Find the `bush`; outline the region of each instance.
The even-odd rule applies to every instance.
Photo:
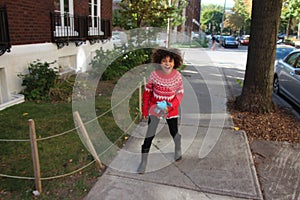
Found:
[[[28,73],[26,74],[20,74],[17,76],[23,79],[22,86],[25,86],[25,88],[22,92],[27,100],[50,100],[50,98],[48,94],[50,89],[50,88],[54,86],[54,83],[58,76],[56,71],[56,68],[50,68],[50,64],[54,64],[52,63],[45,62],[43,63],[38,60],[31,63],[29,64],[28,69]]]
[[[22,92],[27,100],[32,101],[65,101],[70,102],[72,94],[73,87],[75,80],[75,78],[71,76],[71,77],[67,79],[63,79],[59,78],[58,73],[56,70],[58,68],[50,68],[50,65],[54,63],[42,62],[38,60],[29,64],[28,69],[28,73],[24,74],[20,74],[17,76],[23,79],[22,86],[26,86]]]

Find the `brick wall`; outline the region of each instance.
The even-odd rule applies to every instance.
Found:
[[[89,15],[89,4],[88,6],[89,0],[74,0],[74,13],[77,15],[85,16]]]
[[[54,0],[0,0],[0,6],[6,5],[7,10],[8,14],[8,19],[11,45],[29,44],[51,42],[51,25],[50,12],[52,12],[54,8]],[[87,16],[89,13],[89,6],[88,4],[89,0],[74,0],[74,14],[77,15]],[[101,14],[103,19],[109,19],[112,23],[112,0],[101,0]]]
[[[51,2],[53,1],[41,1],[23,0],[21,1],[15,0],[13,1],[8,1],[4,2],[7,8],[8,16],[9,30],[10,34],[11,44],[14,45],[33,43],[49,42],[51,41],[50,16],[50,12],[52,9],[53,4]]]
[[[110,19],[110,32],[112,29],[112,0],[101,0],[101,13],[102,19]]]
[[[101,0],[101,14],[103,19],[112,19],[112,0]]]

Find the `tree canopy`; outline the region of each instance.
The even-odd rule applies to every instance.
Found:
[[[233,11],[231,15],[230,13],[228,17],[229,24],[229,28],[233,29],[237,31],[239,35],[245,34],[249,34],[250,32],[251,13],[252,7],[251,1],[239,0],[234,0],[235,3],[233,8],[232,11]]]
[[[216,32],[214,33],[220,32],[220,24],[222,23],[223,13],[223,7],[216,5],[210,4],[208,5],[202,5],[201,8],[202,8],[200,20],[202,30],[203,29],[205,29],[206,32],[211,32],[209,33]]]
[[[234,0],[235,2],[234,6],[231,11],[225,10],[224,14],[224,7],[212,4],[208,5],[202,5],[201,20],[201,28],[208,32],[221,32],[220,24],[222,23],[224,24],[223,28],[223,32],[230,34],[237,32],[236,34],[249,34],[250,30],[251,12],[251,5],[252,5],[250,0]],[[223,18],[223,12],[225,17]],[[222,20],[224,19],[224,23]]]
[[[174,0],[170,6],[168,0],[123,0],[120,4],[121,9],[120,10],[120,14],[118,17],[118,24],[114,25],[119,26],[127,30],[137,28],[150,26],[148,27],[160,27],[162,28],[167,26],[167,19],[171,17],[172,23],[175,26],[181,24],[185,22],[185,17],[181,14],[183,9],[188,5],[186,0]]]
[[[297,32],[297,28],[299,22],[300,23],[299,19],[300,17],[300,0],[284,0],[283,3],[281,15],[281,20],[280,25],[279,32],[286,33],[287,37],[290,33],[290,29],[293,33],[293,30],[295,30],[294,32]]]

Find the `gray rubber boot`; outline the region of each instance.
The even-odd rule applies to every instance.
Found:
[[[141,154],[142,152],[141,158],[141,162],[137,170],[138,173],[140,174],[144,174],[145,172],[148,158],[148,154],[150,149],[143,149],[142,147]]]
[[[182,159],[181,144],[181,136],[180,134],[176,134],[175,138],[174,136],[175,150],[175,161],[180,161]]]

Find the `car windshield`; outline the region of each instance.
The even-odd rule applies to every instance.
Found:
[[[226,37],[225,39],[229,41],[235,41],[235,38],[233,37]]]
[[[294,50],[294,48],[277,48],[276,51],[276,60],[282,59],[290,53],[290,52]]]

